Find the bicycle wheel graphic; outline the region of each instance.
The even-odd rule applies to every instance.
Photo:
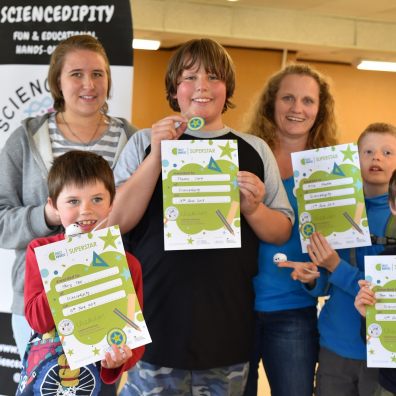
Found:
[[[98,369],[92,364],[88,366],[85,366],[77,370],[63,370],[62,379],[59,374],[61,368],[58,363],[58,358],[56,357],[43,366],[39,373],[38,373],[34,387],[34,396],[97,396],[100,390],[100,385]],[[62,380],[68,380],[68,385],[62,384]]]

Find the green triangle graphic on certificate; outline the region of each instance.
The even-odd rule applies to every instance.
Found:
[[[92,266],[97,267],[109,267],[109,266],[99,255],[94,252],[93,253],[93,257]]]
[[[209,169],[222,173],[222,171],[218,164],[217,163],[213,158],[214,157],[211,157],[208,165],[208,169]]]
[[[334,163],[333,167],[332,174],[340,176],[345,176],[345,175],[341,168],[335,163]]]

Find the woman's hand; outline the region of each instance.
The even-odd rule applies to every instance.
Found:
[[[112,347],[112,352],[106,352],[105,357],[101,362],[102,367],[109,369],[114,369],[124,365],[132,356],[133,353],[131,349],[125,344],[120,347],[113,344]]]
[[[318,270],[317,266],[312,263],[308,262],[299,262],[286,261],[277,263],[277,266],[281,268],[292,268],[293,270],[290,274],[293,280],[298,280],[303,283],[306,283],[312,286],[315,284],[315,280],[320,277],[320,273]]]
[[[310,243],[307,247],[308,253],[312,261],[315,265],[326,269],[330,272],[333,272],[337,267],[340,262],[339,254],[333,249],[331,247],[327,241],[324,236],[317,232],[314,232],[310,238]]]
[[[241,212],[245,215],[249,215],[255,212],[258,207],[263,201],[265,194],[265,186],[263,182],[254,174],[250,172],[244,171],[239,171],[237,177],[239,187],[241,196],[241,203],[240,201]]]
[[[58,212],[51,203],[50,199],[48,198],[46,204],[44,208],[44,212],[45,220],[48,226],[51,227],[57,226],[61,225],[61,221]]]

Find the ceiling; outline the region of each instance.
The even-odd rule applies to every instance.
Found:
[[[134,29],[134,38],[161,39],[161,48],[172,48],[191,38],[198,37],[211,37],[225,45],[243,47],[277,49],[296,52],[296,59],[350,63],[354,64],[361,58],[396,61],[396,0],[241,0],[234,2],[223,0],[131,0]]]

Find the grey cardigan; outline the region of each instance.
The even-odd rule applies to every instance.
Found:
[[[44,215],[44,208],[48,198],[47,179],[48,172],[53,160],[51,144],[49,137],[48,122],[49,114],[23,120],[21,126],[13,132],[0,153],[0,164],[1,168],[0,183],[0,247],[6,249],[15,249],[15,259],[12,269],[13,300],[11,308],[12,313],[24,315],[24,286],[25,264],[25,251],[27,246],[33,239],[61,232],[61,227],[49,227],[46,223]],[[120,153],[135,129],[125,120],[120,118],[111,118],[116,122],[122,123],[124,132],[120,137],[114,162],[115,165]]]

